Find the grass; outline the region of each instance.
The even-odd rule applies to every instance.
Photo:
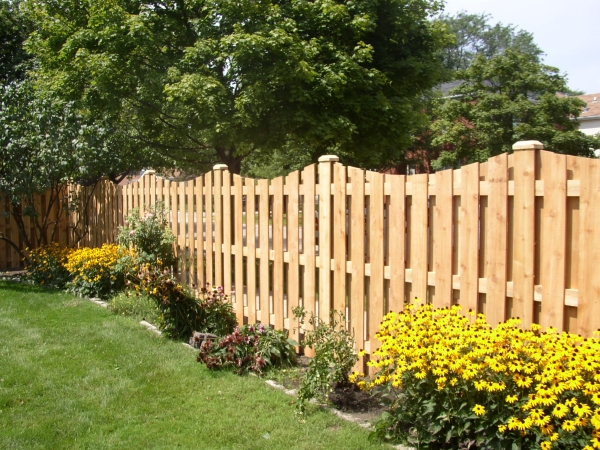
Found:
[[[314,407],[304,424],[295,419],[290,397],[265,385],[261,379],[254,377],[239,377],[227,372],[211,372],[195,361],[195,351],[146,330],[129,318],[113,314],[87,301],[65,294],[27,285],[0,281],[0,448],[5,449],[254,449],[361,449],[382,448],[380,444],[368,443],[366,431]]]

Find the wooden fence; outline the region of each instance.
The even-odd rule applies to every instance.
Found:
[[[496,156],[487,161],[437,173],[407,176],[382,174],[340,165],[334,156],[321,157],[320,162],[283,177],[259,181],[230,174],[223,164],[197,179],[176,183],[150,174],[124,187],[101,187],[89,211],[93,219],[88,237],[82,244],[97,245],[114,239],[117,229],[130,209],[164,201],[175,237],[180,280],[191,285],[215,284],[235,292],[232,297],[239,321],[260,322],[296,332],[291,308],[301,305],[326,320],[331,310],[344,311],[360,348],[370,351],[370,340],[386,311],[402,309],[404,303],[416,297],[440,307],[458,304],[485,314],[492,325],[513,317],[521,317],[525,326],[535,323],[588,336],[600,326],[600,276],[595,257],[600,248],[600,161],[543,151],[540,142],[515,143],[515,153]]]

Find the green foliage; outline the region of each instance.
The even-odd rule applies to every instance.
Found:
[[[128,250],[113,244],[105,244],[98,248],[85,247],[74,250],[69,253],[67,262],[65,266],[70,273],[70,280],[66,287],[73,293],[87,297],[94,297],[107,298],[124,288],[125,282],[125,273],[124,268],[118,261],[128,254]]]
[[[455,37],[455,43],[444,50],[444,64],[447,69],[452,71],[465,70],[470,66],[476,56],[480,55],[487,59],[491,58],[502,53],[509,48],[530,55],[536,62],[540,62],[540,57],[544,52],[535,44],[531,33],[523,30],[517,30],[513,24],[505,25],[498,23],[492,26],[489,22],[492,17],[488,14],[472,14],[462,11],[453,16],[445,15],[440,16],[441,22],[447,26],[449,31]]]
[[[147,295],[142,294],[134,290],[126,290],[111,298],[107,309],[118,315],[131,316],[139,320],[145,320],[150,323],[160,325],[161,317],[161,312],[153,298]]]
[[[23,78],[25,74],[26,64],[30,57],[23,48],[23,43],[31,30],[31,24],[19,8],[20,1],[10,0],[0,0],[0,82],[4,83]]]
[[[217,342],[210,340],[196,341],[195,345],[201,349],[196,360],[205,364],[210,370],[223,369],[232,369],[235,374],[243,374],[249,371],[260,374],[271,368],[278,368],[295,365],[296,361],[295,347],[297,343],[288,338],[287,332],[272,329],[261,324],[237,326],[232,333],[225,336]]]
[[[159,267],[168,267],[173,265],[175,261],[173,250],[173,244],[175,241],[175,237],[169,225],[168,215],[162,202],[146,207],[145,214],[141,216],[139,209],[135,208],[128,213],[124,226],[120,227],[117,242],[121,245],[127,248],[134,249],[138,265],[147,264]]]
[[[177,282],[170,270],[146,265],[137,275],[135,289],[154,299],[161,312],[161,321],[159,325],[165,334],[171,338],[187,340],[191,337],[194,331],[205,332],[221,335],[230,334],[237,323],[237,320],[228,296],[224,293],[222,288],[212,288],[208,287],[201,289],[200,298],[196,298],[189,290]]]
[[[313,161],[323,153],[335,153],[357,164],[374,166],[403,153],[410,141],[410,128],[421,118],[420,95],[440,82],[441,68],[440,49],[448,42],[444,28],[429,20],[442,6],[437,0],[361,0],[343,3],[330,0],[283,2],[243,2],[224,0],[163,2],[160,6],[142,1],[80,2],[75,6],[68,0],[31,0],[25,4],[37,27],[26,45],[39,61],[35,76],[44,91],[75,102],[90,120],[108,118],[140,146],[151,148],[177,160],[177,164],[208,167],[218,161],[226,163],[231,171],[239,173],[242,160],[253,151],[270,155],[274,150],[305,151]]]
[[[69,255],[73,250],[55,243],[42,246],[28,252],[28,263],[25,268],[28,273],[28,278],[36,284],[62,289],[66,287],[71,278],[71,274],[66,267]]]
[[[565,332],[559,333],[550,326],[542,333],[540,325],[533,323],[530,330],[520,328],[521,320],[513,318],[493,327],[488,324],[484,315],[471,312],[464,317],[459,306],[435,309],[430,305],[409,304],[401,313],[390,312],[384,318],[375,336],[382,343],[367,364],[378,372],[366,382],[364,374],[354,373],[350,379],[363,389],[385,389],[390,408],[376,427],[375,436],[428,449],[482,448],[486,449],[513,448],[520,449],[581,448],[590,449],[600,428],[600,340],[596,337],[586,338]]]
[[[326,403],[335,384],[347,381],[349,373],[358,360],[354,347],[354,336],[346,328],[346,322],[344,314],[332,310],[329,324],[322,321],[312,313],[308,321],[314,329],[304,331],[303,346],[314,349],[314,356],[310,361],[298,391],[298,401],[296,405],[296,411],[298,415],[303,415],[306,410],[306,403],[313,398]],[[293,309],[295,316],[303,326],[307,314],[303,307]]]
[[[513,143],[523,140],[539,140],[549,149],[558,153],[593,157],[592,148],[600,148],[599,139],[584,135],[578,129],[578,123],[574,118],[579,117],[584,102],[576,98],[556,95],[567,90],[565,78],[559,74],[558,69],[538,63],[533,56],[508,49],[504,53],[487,60],[482,54],[476,57],[470,67],[456,76],[465,82],[451,92],[452,98],[441,99],[434,107],[433,145],[444,150],[432,166],[437,170],[449,167],[455,167],[477,161],[482,162],[500,153],[511,152]]]

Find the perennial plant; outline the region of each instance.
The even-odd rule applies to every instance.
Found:
[[[95,297],[106,298],[122,289],[125,281],[125,268],[118,261],[123,260],[129,260],[131,255],[132,251],[113,244],[105,244],[98,248],[83,247],[70,252],[65,267],[71,274],[71,279],[67,286],[71,292],[88,297]]]
[[[600,339],[588,338],[548,328],[544,333],[536,323],[528,330],[522,330],[519,319],[511,319],[494,327],[488,325],[483,314],[466,317],[461,314],[459,305],[448,309],[435,309],[430,305],[408,305],[401,313],[392,312],[386,315],[375,336],[381,343],[368,364],[379,372],[371,378],[355,372],[350,378],[363,389],[386,389],[389,393],[390,407],[377,426],[375,433],[383,438],[417,445],[421,448],[485,448],[600,449]]]
[[[25,267],[28,272],[28,278],[37,284],[48,286],[60,289],[64,288],[70,279],[70,273],[66,266],[70,254],[73,250],[71,248],[62,246],[57,243],[52,243],[31,250],[27,249],[29,254],[29,262]]]

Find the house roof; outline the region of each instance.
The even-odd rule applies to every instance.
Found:
[[[583,95],[576,97],[586,102],[586,106],[581,113],[578,120],[589,118],[596,117],[600,116],[600,93],[595,94],[589,94]]]

